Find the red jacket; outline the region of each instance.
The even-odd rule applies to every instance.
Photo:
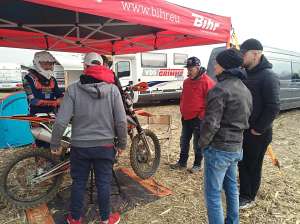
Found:
[[[83,73],[86,75],[90,76],[98,80],[101,80],[108,83],[115,83],[115,78],[113,72],[109,69],[105,67],[100,65],[95,65],[97,66],[90,66],[85,69]]]
[[[180,104],[180,109],[182,116],[184,120],[189,120],[198,117],[201,119],[204,119],[206,106],[206,100],[207,94],[210,89],[214,87],[215,83],[215,82],[205,73],[201,75],[199,79],[193,80],[190,78],[188,78],[184,81],[183,86],[183,90],[181,95]]]

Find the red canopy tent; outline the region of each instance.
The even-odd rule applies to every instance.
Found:
[[[23,1],[19,0],[1,0],[0,5],[0,46],[9,47],[40,49],[73,52],[85,52],[94,51],[104,54],[126,54],[154,50],[190,46],[223,43],[227,42],[230,37],[231,23],[230,18],[207,13],[182,7],[162,0],[147,0],[143,1],[133,0],[129,1],[111,0],[30,0]]]

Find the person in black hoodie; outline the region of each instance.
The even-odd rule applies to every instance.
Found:
[[[214,88],[208,92],[207,101],[206,113],[203,125],[200,132],[199,146],[203,150],[204,158],[204,189],[209,223],[224,223],[224,219],[221,194],[223,188],[226,196],[227,212],[225,223],[239,224],[239,200],[237,180],[237,164],[242,158],[242,153],[243,131],[249,127],[248,121],[252,108],[252,100],[251,93],[242,81],[246,76],[246,72],[240,68],[243,62],[242,55],[237,50],[229,49],[218,54],[216,58],[215,72],[217,75],[218,82]]]
[[[247,73],[247,79],[243,81],[252,94],[253,100],[253,110],[249,120],[250,128],[244,132],[243,151],[243,159],[239,164],[240,190],[240,209],[248,208],[254,205],[254,201],[260,186],[262,167],[264,156],[268,146],[272,140],[272,123],[280,110],[280,101],[279,97],[280,87],[279,80],[275,73],[272,70],[272,65],[262,53],[263,47],[259,41],[255,39],[247,39],[241,46],[241,51],[243,55],[244,63]]]

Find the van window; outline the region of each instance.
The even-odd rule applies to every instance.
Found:
[[[295,82],[300,82],[300,61],[299,63],[297,62],[293,62],[292,65],[292,72],[293,70],[292,75],[292,81]]]
[[[224,50],[226,50],[226,47],[216,47],[218,48],[214,48],[211,53],[207,67],[207,74],[212,78],[215,80],[216,80],[216,77],[214,71],[214,67],[216,63],[216,57],[218,54]]]
[[[273,71],[278,75],[281,80],[291,80],[292,73],[291,68],[291,63],[290,61],[286,61],[274,59],[269,59],[270,61],[273,65]]]
[[[159,68],[163,67],[167,67],[167,54],[161,53],[142,53],[141,56],[141,63],[142,67],[147,67],[154,68],[159,67]]]
[[[174,53],[173,60],[174,65],[185,65],[188,57],[188,54]]]
[[[130,62],[128,61],[120,61],[116,63],[115,68],[117,76],[117,77],[121,78],[122,77],[126,77],[130,76]]]

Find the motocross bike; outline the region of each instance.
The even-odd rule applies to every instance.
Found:
[[[59,190],[63,180],[63,174],[69,172],[70,168],[69,154],[70,150],[70,137],[71,129],[69,126],[66,130],[62,139],[63,154],[59,160],[50,154],[49,150],[41,148],[42,149],[35,148],[18,155],[12,160],[8,164],[1,173],[0,180],[0,197],[6,204],[18,208],[31,208],[43,203],[45,203],[53,199]],[[131,140],[130,153],[130,162],[135,174],[144,180],[154,175],[159,166],[161,149],[158,138],[151,130],[143,129],[138,119],[138,115],[145,116],[150,116],[152,115],[142,110],[133,109],[133,104],[131,96],[133,91],[145,91],[147,87],[146,83],[140,83],[134,86],[129,85],[125,87],[118,86],[120,90],[127,117],[128,125],[128,134]],[[18,116],[0,117],[0,119],[21,120],[30,122],[32,127],[32,133],[35,138],[50,143],[52,128],[55,118],[53,115],[45,114],[41,114],[36,116]]]

